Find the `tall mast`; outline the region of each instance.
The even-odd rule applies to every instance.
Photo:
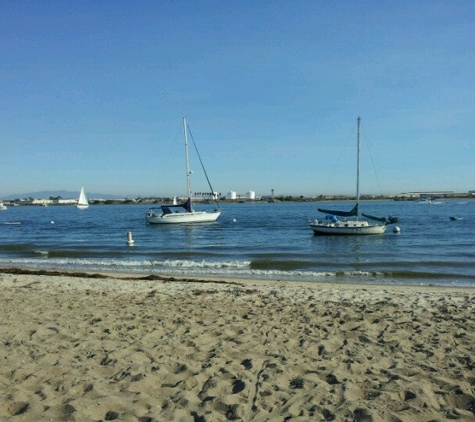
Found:
[[[356,199],[358,207],[358,213],[357,217],[359,217],[359,204],[360,194],[359,190],[360,162],[360,127],[361,117],[358,117],[357,120],[357,172]]]
[[[187,187],[187,195],[189,199],[191,205],[191,174],[189,166],[188,142],[187,135],[187,128],[186,117],[183,117],[184,131],[185,147],[186,167]]]

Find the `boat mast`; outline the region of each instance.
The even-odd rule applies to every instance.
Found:
[[[184,130],[185,148],[186,166],[187,188],[187,195],[189,199],[191,205],[192,198],[191,197],[191,174],[189,166],[188,142],[187,133],[187,128],[186,117],[183,117]]]
[[[357,172],[356,179],[357,177],[356,194],[356,200],[358,208],[357,220],[358,218],[359,220],[359,204],[360,194],[359,189],[360,169],[360,127],[361,117],[358,117],[357,120]]]

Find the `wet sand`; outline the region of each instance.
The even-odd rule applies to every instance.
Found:
[[[0,339],[0,421],[89,421],[110,420],[133,421],[282,421],[286,420],[347,421],[399,421],[475,420],[475,290],[456,288],[377,286],[231,280],[186,280],[154,276],[140,279],[136,276],[76,274],[57,272],[0,269]]]

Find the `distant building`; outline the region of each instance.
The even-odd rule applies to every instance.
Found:
[[[51,205],[73,205],[77,203],[77,199],[66,199],[58,198],[50,199],[52,198],[46,199],[23,198],[21,199],[16,199],[13,203],[20,205],[46,206]]]
[[[217,192],[212,192],[214,193],[208,192],[197,192],[193,193],[193,199],[198,200],[216,200],[221,195]]]
[[[237,193],[235,191],[231,191],[227,193],[226,199],[231,200],[236,200],[237,198]]]

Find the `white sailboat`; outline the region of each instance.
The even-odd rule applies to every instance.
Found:
[[[360,213],[359,205],[360,197],[359,189],[360,157],[360,130],[361,118],[357,118],[357,173],[356,177],[357,181],[356,190],[356,203],[352,210],[348,211],[338,211],[334,210],[318,209],[321,212],[326,214],[325,219],[316,219],[308,222],[315,235],[371,235],[384,234],[388,224],[394,223],[398,221],[398,217],[376,217]],[[361,219],[361,216],[363,216],[373,221]],[[342,220],[339,220],[338,217],[346,217]],[[348,219],[348,217],[356,217],[353,219]]]
[[[3,210],[7,210],[7,207],[2,203],[4,202],[0,201],[0,210],[5,211]]]
[[[82,186],[80,193],[76,207],[79,209],[87,209],[89,206],[89,204],[83,187]]]
[[[158,208],[150,208],[146,215],[147,222],[150,224],[166,224],[189,223],[215,222],[222,212],[218,208],[211,212],[205,211],[195,211],[193,208],[191,188],[191,173],[189,166],[188,139],[188,127],[185,116],[183,119],[185,147],[186,170],[187,190],[187,199],[183,204],[163,205]],[[203,167],[208,183],[212,192],[214,192],[205,171]],[[200,157],[200,163],[203,165]]]

